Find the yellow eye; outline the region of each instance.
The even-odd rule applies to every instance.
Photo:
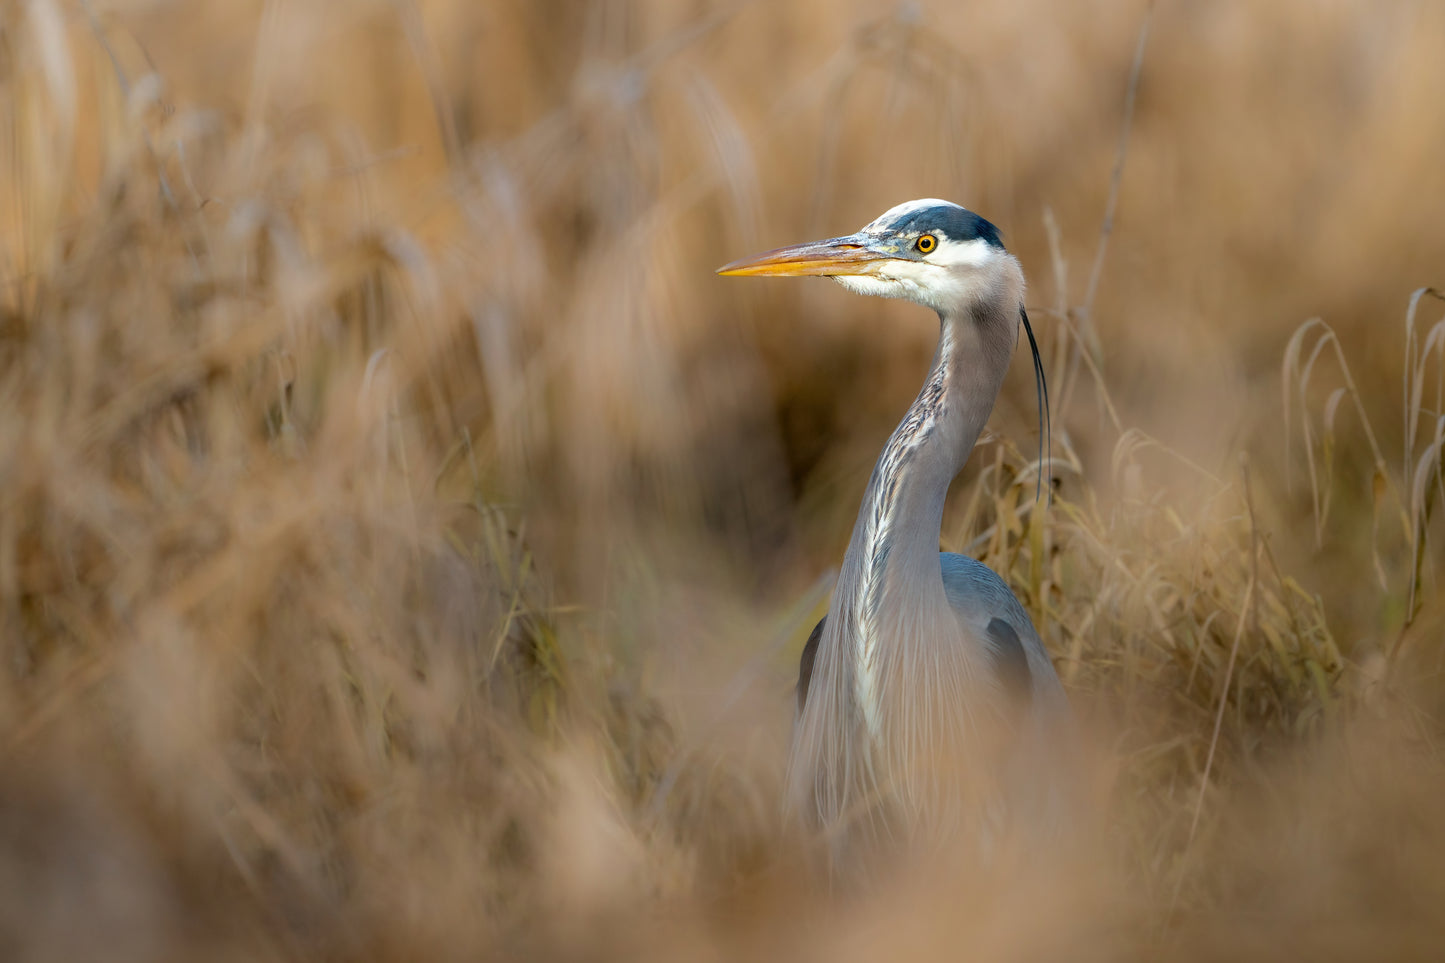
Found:
[[[916,249],[923,254],[927,254],[933,251],[937,245],[937,240],[932,234],[924,234],[919,237],[915,244]]]

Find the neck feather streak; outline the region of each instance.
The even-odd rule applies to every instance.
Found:
[[[845,563],[845,576],[838,587],[848,595],[835,601],[853,628],[854,693],[869,732],[876,736],[881,726],[881,707],[891,680],[899,674],[898,659],[906,656],[911,638],[946,631],[949,615],[937,552],[944,504],[949,485],[966,460],[991,411],[1007,359],[1008,344],[1001,364],[996,357],[997,346],[987,343],[995,326],[969,318],[958,321],[944,319],[934,362],[924,386],[884,448],[872,475]]]

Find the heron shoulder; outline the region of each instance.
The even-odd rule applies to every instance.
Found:
[[[1006,678],[1018,679],[1026,673],[1033,691],[1060,689],[1055,670],[1030,617],[1013,592],[999,575],[985,565],[968,556],[955,553],[939,553],[946,598],[965,631],[988,645]]]
[[[1040,688],[1058,689],[1057,675],[1030,618],[1012,591],[1000,576],[987,566],[968,556],[955,553],[939,553],[946,597],[963,627],[989,646],[1006,681],[1036,691]],[[797,708],[800,714],[806,705],[817,652],[826,623],[826,616],[815,625],[801,653],[796,691]]]
[[[981,620],[978,628],[984,628],[991,619],[997,617],[1009,622],[1020,635],[1034,634],[1032,624],[1026,612],[1012,591],[1000,576],[986,565],[968,556],[956,553],[944,552],[939,555],[945,591],[950,604],[956,613],[968,615],[970,622]]]

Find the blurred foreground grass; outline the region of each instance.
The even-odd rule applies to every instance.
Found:
[[[1163,5],[1155,12],[1109,256],[1092,268],[1142,7],[1089,11],[1041,0],[989,12],[924,5],[574,3],[73,4],[34,0],[1,6],[0,389],[0,626],[0,948],[7,958],[942,957],[1020,958],[1435,957],[1445,896],[1439,564],[1442,345],[1438,277],[1444,128],[1433,110],[1443,16],[1430,4]],[[908,307],[854,299],[823,285],[727,286],[709,268],[762,245],[850,230],[898,199],[954,197],[1004,225],[1029,274],[1055,396],[1054,502],[1035,504],[1031,385],[1012,382],[950,505],[943,541],[1003,571],[1035,616],[1092,736],[1099,833],[1081,852],[903,877],[857,906],[819,892],[777,808],[796,652],[822,606],[873,456],[923,371],[934,329]]]

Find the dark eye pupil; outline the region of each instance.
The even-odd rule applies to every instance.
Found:
[[[920,250],[926,253],[933,249],[935,242],[932,236],[925,235],[918,240],[917,245]]]

